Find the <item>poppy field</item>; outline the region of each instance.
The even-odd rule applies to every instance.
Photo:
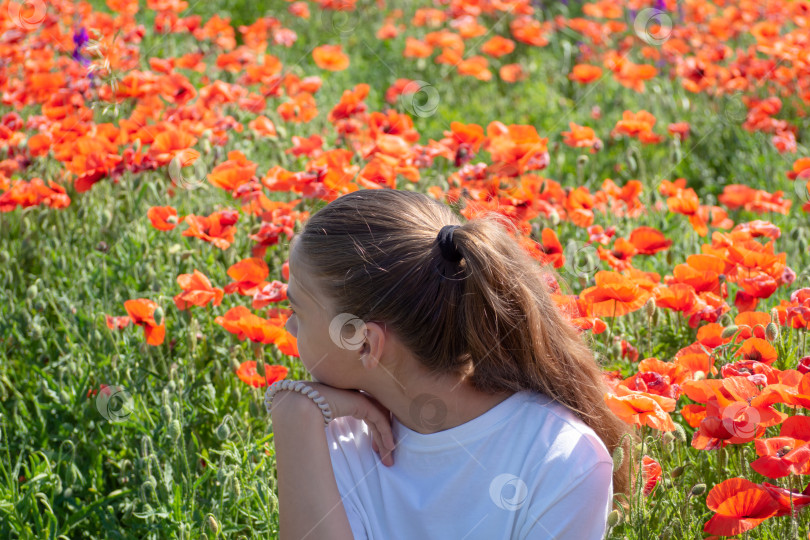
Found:
[[[308,379],[286,328],[289,242],[311,214],[341,195],[360,189],[399,189],[425,192],[471,220],[494,212],[516,224],[521,246],[558,276],[548,282],[556,301],[595,350],[610,389],[604,400],[638,433],[634,455],[614,454],[616,464],[630,459],[637,489],[617,497],[606,539],[740,538],[778,540],[810,537],[810,155],[810,0],[648,0],[616,1],[442,0],[430,1],[340,0],[250,2],[243,0],[0,1],[0,479],[0,538],[278,538],[278,510],[272,428],[262,402],[266,386],[279,379]]]

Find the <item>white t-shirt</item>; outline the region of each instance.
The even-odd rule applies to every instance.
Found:
[[[352,417],[337,418],[325,427],[334,473],[355,539],[384,540],[449,540],[550,539],[601,540],[605,534],[607,517],[612,508],[612,458],[602,440],[567,408],[536,392],[522,391],[513,395],[473,420],[450,429],[430,434],[421,434],[406,427],[394,418],[392,426],[396,446],[393,467],[384,466],[371,446],[372,438],[365,423]]]

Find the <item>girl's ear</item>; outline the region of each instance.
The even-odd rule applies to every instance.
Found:
[[[382,326],[376,323],[365,323],[365,332],[366,334],[364,342],[360,350],[360,359],[366,369],[373,369],[379,364],[385,343],[385,332]]]

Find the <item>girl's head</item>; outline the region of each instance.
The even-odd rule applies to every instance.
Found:
[[[539,391],[569,407],[602,438],[611,453],[619,444],[628,427],[608,409],[603,398],[606,389],[600,368],[576,328],[562,314],[549,294],[547,277],[554,272],[540,267],[510,234],[516,228],[508,220],[496,215],[463,223],[451,208],[420,193],[388,189],[359,190],[338,198],[310,217],[302,231],[293,239],[290,260],[292,300],[321,312],[312,317],[313,309],[305,310],[313,320],[291,320],[290,331],[298,334],[301,357],[314,377],[330,385],[352,388],[352,381],[342,378],[341,364],[351,373],[351,352],[369,344],[364,339],[366,326],[384,330],[416,358],[425,371],[436,376],[459,377],[466,374],[475,389],[489,393],[529,390]],[[442,257],[437,236],[443,225],[461,225],[453,231],[453,242],[462,259],[453,263]],[[616,471],[613,490],[618,493],[626,488],[626,474]],[[306,339],[306,331],[321,337],[328,331],[333,343]],[[319,365],[328,355],[330,368]]]

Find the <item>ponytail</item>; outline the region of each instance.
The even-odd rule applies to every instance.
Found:
[[[554,276],[554,270],[541,268],[513,236],[517,228],[505,217],[495,214],[462,223],[456,214],[447,206],[417,192],[381,189],[356,191],[336,199],[312,216],[294,242],[300,243],[311,273],[321,283],[323,291],[332,291],[332,299],[338,313],[351,313],[363,320],[382,320],[426,367],[436,374],[462,375],[474,367],[469,379],[475,388],[485,393],[538,391],[569,408],[598,435],[612,454],[620,446],[629,455],[629,427],[608,408],[603,398],[607,388],[599,365],[579,332],[554,303],[548,288],[547,275]],[[614,494],[629,490],[628,459],[614,470]],[[448,256],[447,238],[441,243],[438,233],[447,225],[453,225],[451,242],[460,257]]]

